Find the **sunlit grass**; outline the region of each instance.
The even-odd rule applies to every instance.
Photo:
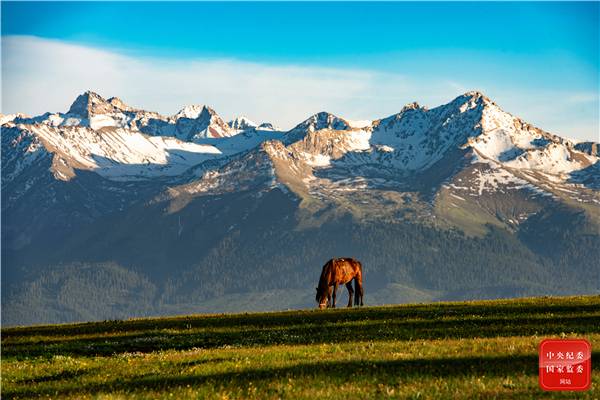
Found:
[[[537,345],[545,337],[586,337],[595,349],[600,348],[600,296],[528,299],[505,301],[450,303],[338,310],[184,317],[6,329],[2,331],[2,398],[50,397],[55,398],[249,398],[253,399],[280,398],[486,398],[574,398],[573,393],[543,393],[537,386]],[[600,385],[595,352],[593,377],[594,387]],[[594,391],[577,394],[577,398],[598,398]]]

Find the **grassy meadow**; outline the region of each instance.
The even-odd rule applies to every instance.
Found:
[[[11,328],[2,329],[1,398],[110,399],[197,398],[220,399],[318,399],[404,398],[409,399],[483,399],[600,398],[600,296],[443,303],[326,310],[311,310],[245,314],[209,315]],[[538,388],[537,348],[541,340],[550,337],[587,338],[596,350],[593,354],[592,390],[585,392],[544,393]]]

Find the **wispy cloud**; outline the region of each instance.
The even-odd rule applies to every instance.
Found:
[[[567,97],[567,100],[572,103],[594,103],[598,103],[600,97],[598,92],[574,92]]]
[[[208,59],[182,60],[136,56],[109,50],[29,36],[3,36],[2,41],[2,112],[23,112],[36,115],[46,111],[65,111],[79,93],[89,89],[106,96],[117,96],[132,106],[173,114],[185,105],[198,103],[212,105],[225,119],[243,114],[257,121],[270,121],[287,129],[315,112],[326,110],[351,119],[375,119],[395,113],[406,103],[416,100],[427,106],[437,106],[468,90],[475,89],[482,90],[508,111],[513,112],[547,130],[583,139],[595,139],[598,131],[598,97],[588,93],[545,93],[484,86],[477,86],[475,82],[458,82],[444,75],[442,69],[438,78],[416,77],[402,71],[391,73],[363,69],[254,63],[232,59]],[[574,124],[573,115],[579,119]]]

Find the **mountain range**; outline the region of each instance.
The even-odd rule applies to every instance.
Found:
[[[322,266],[330,257],[353,256],[364,263],[366,304],[564,294],[600,293],[600,144],[592,142],[576,142],[544,131],[506,112],[479,91],[462,94],[447,104],[430,109],[411,102],[396,114],[376,120],[353,121],[325,112],[315,114],[288,131],[243,117],[227,122],[208,106],[190,105],[170,117],[132,107],[115,97],[107,99],[91,91],[77,97],[67,112],[28,116],[22,114],[0,115],[2,147],[2,323],[7,325],[107,319],[199,312],[270,310],[313,306],[313,292]]]

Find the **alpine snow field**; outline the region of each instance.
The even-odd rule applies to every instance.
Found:
[[[266,313],[198,316],[14,328],[2,330],[2,399],[38,398],[75,399],[377,399],[540,399],[557,398],[597,399],[600,376],[597,350],[592,355],[592,389],[584,392],[542,392],[538,385],[538,346],[542,339],[552,337],[586,338],[594,349],[600,348],[600,296],[586,296],[411,305]]]
[[[314,307],[314,290],[323,262],[333,257],[355,257],[364,264],[365,303],[369,305],[411,302],[600,293],[600,148],[597,142],[576,143],[549,133],[507,113],[480,92],[468,92],[439,107],[428,109],[412,102],[396,114],[372,121],[351,121],[325,112],[317,113],[286,132],[267,122],[258,124],[241,117],[227,123],[208,106],[187,106],[172,117],[137,109],[114,97],[106,99],[90,91],[79,96],[66,113],[48,113],[33,117],[18,114],[2,116],[2,325],[38,324],[208,312],[281,310]]]

